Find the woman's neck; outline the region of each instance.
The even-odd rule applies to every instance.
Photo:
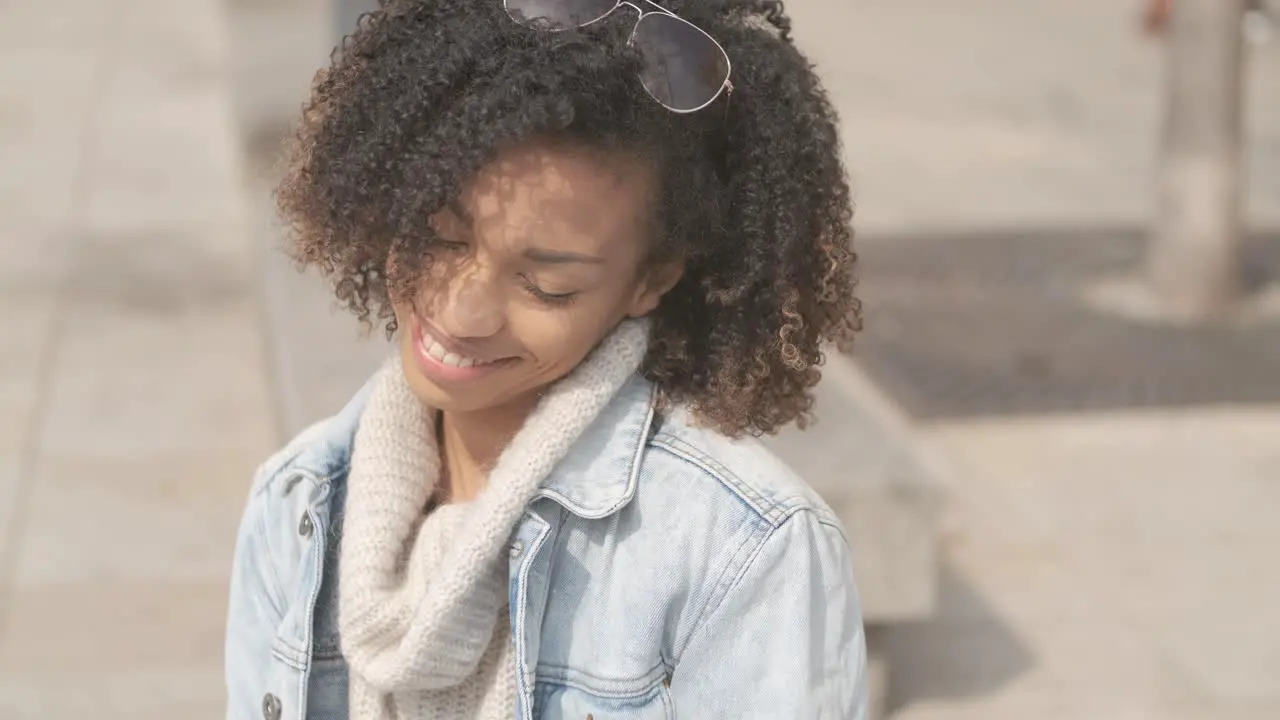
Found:
[[[535,406],[538,398],[535,394],[529,401],[513,402],[496,408],[467,412],[442,412],[440,419],[439,448],[442,464],[441,491],[444,502],[467,502],[474,499],[486,486],[488,474],[510,441],[520,429]]]

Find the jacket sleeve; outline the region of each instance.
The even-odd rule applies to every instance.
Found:
[[[267,535],[264,523],[266,495],[260,488],[261,470],[239,525],[232,569],[225,646],[225,679],[227,691],[227,720],[257,720],[262,717],[263,690],[269,670],[272,642],[283,618],[283,604],[279,581],[267,544]]]
[[[708,609],[704,620],[693,632],[672,671],[669,691],[678,717],[787,720],[866,720],[867,690],[865,641],[848,544],[839,528],[822,521],[809,511],[799,511],[768,533],[716,607]]]

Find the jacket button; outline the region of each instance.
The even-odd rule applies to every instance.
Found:
[[[309,537],[312,533],[314,528],[313,523],[308,514],[304,513],[302,516],[298,529],[299,534],[304,537]]]
[[[525,547],[522,541],[517,540],[511,545],[509,553],[512,559],[518,559],[522,554]]]
[[[262,705],[263,716],[265,720],[279,720],[282,710],[281,702],[278,697],[268,692],[263,698]]]

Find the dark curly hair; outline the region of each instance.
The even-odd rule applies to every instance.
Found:
[[[558,32],[533,31],[510,20],[500,0],[388,0],[335,50],[330,67],[319,72],[288,152],[287,171],[276,196],[290,231],[289,253],[303,266],[315,266],[332,281],[337,296],[368,328],[376,317],[391,335],[396,329],[391,300],[411,296],[438,241],[427,219],[458,195],[463,185],[504,148],[535,137],[630,153],[654,165],[658,183],[650,262],[683,259],[686,273],[654,312],[651,345],[644,372],[660,389],[664,402],[686,402],[698,418],[729,435],[772,433],[790,421],[807,422],[826,342],[843,349],[861,325],[860,302],[855,296],[850,195],[842,163],[835,112],[806,58],[792,44],[782,3],[762,0],[670,0],[662,5],[703,29],[723,45],[733,64],[731,94],[695,114],[673,114],[646,95],[639,82],[640,58],[626,43],[636,15],[627,7],[582,30]],[[412,267],[388,269],[389,256],[423,259]]]

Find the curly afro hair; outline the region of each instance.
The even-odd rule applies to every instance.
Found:
[[[319,72],[288,150],[287,170],[276,197],[290,231],[288,251],[301,266],[315,266],[332,281],[337,298],[368,327],[381,321],[390,336],[396,328],[391,301],[411,295],[439,241],[427,221],[503,148],[539,137],[632,154],[652,164],[658,181],[650,262],[681,258],[686,272],[653,313],[651,346],[643,373],[659,387],[664,403],[685,403],[698,419],[730,435],[773,433],[792,420],[806,424],[827,342],[843,349],[861,325],[860,301],[855,297],[850,194],[842,162],[836,115],[810,64],[789,40],[790,23],[780,3],[761,0],[672,0],[662,4],[717,39],[733,62],[732,91],[698,113],[676,114],[656,103],[639,84],[640,57],[626,42],[637,18],[625,7],[585,29],[557,32],[534,31],[511,21],[500,0],[387,0],[335,51],[330,66]],[[388,257],[423,259],[409,268],[399,261],[388,274]]]

